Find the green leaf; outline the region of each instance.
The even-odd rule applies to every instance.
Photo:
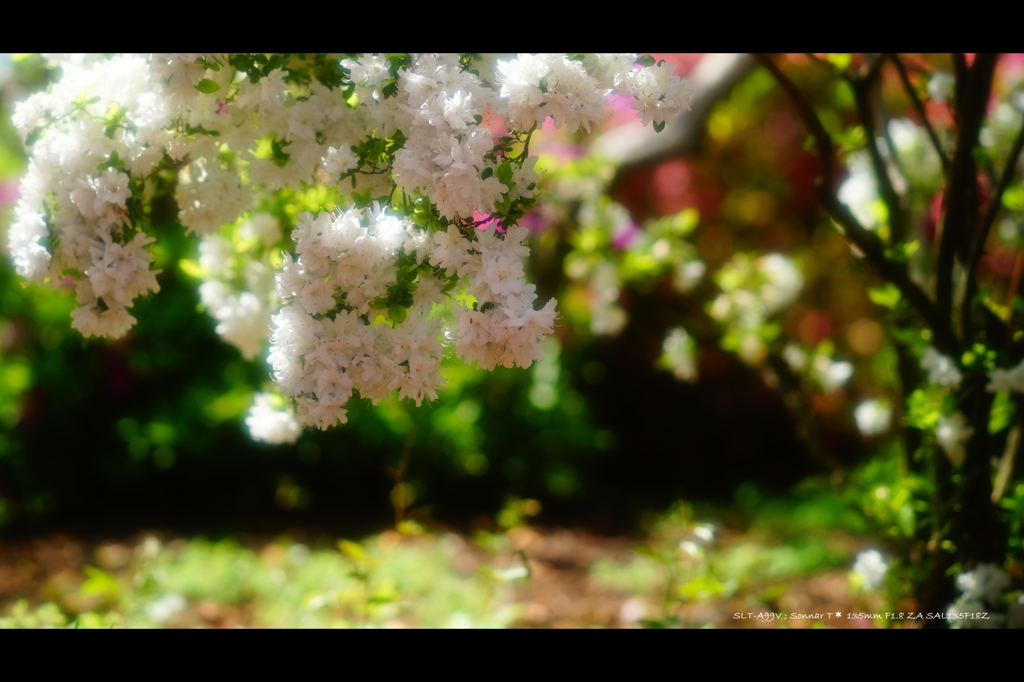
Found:
[[[982,298],[983,305],[990,310],[1000,319],[1004,322],[1008,322],[1012,315],[1012,309],[1008,306],[1000,304],[987,295]]]
[[[194,87],[199,91],[206,94],[209,94],[220,90],[220,85],[209,79],[203,79]]]
[[[887,308],[892,309],[899,303],[901,296],[899,289],[893,283],[886,283],[885,285],[868,289],[868,296],[871,301],[877,305]]]
[[[655,121],[654,123],[653,121],[653,127],[656,133],[659,133],[663,131],[665,127],[665,123],[664,121],[660,122],[661,123]]]
[[[638,58],[634,63],[645,67],[650,67],[655,65],[656,61],[653,56],[649,55],[643,55]]]
[[[990,413],[988,428],[989,434],[995,434],[1007,427],[1012,421],[1015,411],[1015,404],[1007,392],[998,392],[995,397]]]
[[[886,250],[885,253],[886,257],[899,262],[906,262],[920,247],[920,243],[917,239],[906,243],[896,245]],[[887,226],[882,226],[883,229],[887,229]]]
[[[183,273],[192,278],[201,279],[207,276],[206,270],[195,261],[186,259],[179,260],[179,267]]]
[[[31,131],[26,138],[25,147],[31,147],[39,140],[42,135],[44,131],[44,127],[37,127]]]
[[[700,600],[709,599],[720,595],[728,590],[727,586],[710,575],[706,575],[697,578],[679,587],[677,591],[678,597],[684,601]]]
[[[940,387],[931,387],[927,389],[916,389],[908,398],[905,419],[907,425],[923,430],[929,430],[935,427],[943,413],[943,393]]]
[[[1016,184],[1007,189],[1002,196],[1002,203],[1004,207],[1010,210],[1019,211],[1024,210],[1024,186]]]
[[[497,168],[497,178],[502,184],[506,184],[511,181],[513,173],[510,161],[505,161]]]
[[[458,277],[453,275],[448,281],[446,285],[442,288],[441,293],[447,293],[453,290],[459,281]]]
[[[846,70],[849,66],[852,60],[852,55],[845,53],[835,53],[826,55],[826,60],[841,70]]]
[[[120,592],[120,586],[114,577],[107,573],[93,566],[85,565],[83,568],[87,578],[81,585],[80,590],[83,595],[100,597],[112,601],[116,600]]]
[[[406,308],[400,304],[393,304],[388,307],[388,316],[397,323],[400,324],[408,317],[408,308]]]
[[[339,549],[359,564],[366,564],[370,563],[370,560],[364,549],[358,544],[354,542],[346,540],[339,540],[338,545]]]

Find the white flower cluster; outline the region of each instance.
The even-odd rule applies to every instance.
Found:
[[[924,352],[920,364],[922,368],[928,372],[927,382],[931,385],[949,388],[957,391],[962,381],[962,374],[953,359],[940,353],[934,347],[927,347]]]
[[[435,397],[440,381],[440,323],[430,313],[444,285],[422,270],[411,302],[390,300],[392,286],[411,294],[410,282],[397,282],[398,259],[416,257],[416,266],[439,267],[447,280],[457,275],[466,306],[456,305],[455,354],[484,368],[530,364],[543,355],[538,343],[554,329],[554,300],[535,311],[536,290],[523,279],[524,231],[513,224],[532,204],[538,177],[528,150],[529,133],[550,118],[554,125],[589,131],[612,94],[634,98],[639,117],[657,128],[689,106],[691,88],[668,65],[634,55],[519,55],[509,58],[445,55],[363,55],[353,60],[315,55],[156,54],[63,59],[63,77],[48,90],[18,105],[14,120],[32,154],[8,240],[17,271],[32,282],[75,278],[79,305],[72,322],[85,336],[121,337],[136,323],[128,311],[137,297],[159,290],[149,249],[155,239],[145,233],[151,188],[177,173],[176,199],[181,223],[202,237],[200,266],[207,273],[200,293],[222,336],[250,358],[260,351],[274,302],[267,263],[227,242],[217,231],[245,216],[259,196],[281,190],[302,191],[319,181],[355,196],[358,205],[404,193],[402,210],[304,217],[294,236],[299,260],[287,257],[276,288],[287,304],[276,318],[271,363],[285,395],[297,399],[297,420],[323,427],[346,420],[343,405],[354,390],[376,401],[395,391],[418,402]],[[499,215],[506,235],[472,232],[477,212]],[[511,134],[497,140],[482,122],[485,116],[499,116]],[[367,321],[371,302],[387,306],[395,324]],[[431,232],[414,228],[398,214],[424,210]],[[513,143],[524,145],[518,157],[510,154]]]
[[[959,597],[949,608],[946,614],[952,628],[979,628],[984,629],[1003,628],[1007,623],[1007,616],[1001,613],[991,613],[992,607],[999,607],[1003,593],[1011,586],[1009,575],[995,564],[978,564],[973,570],[962,573],[957,576],[956,584],[961,593]],[[1024,604],[1019,603],[1011,607],[1009,616],[1013,627],[1024,627]]]
[[[254,404],[250,409],[245,421],[253,439],[259,441],[274,445],[278,444],[293,443],[297,440],[301,432],[301,428],[292,409],[276,404],[275,398],[280,402],[280,397],[265,393],[260,393],[255,396]]]
[[[833,360],[830,356],[829,344],[822,344],[813,350],[813,356],[809,361],[807,352],[798,344],[790,342],[783,348],[782,357],[793,372],[801,372],[808,370],[811,377],[821,388],[826,393],[834,392],[843,386],[853,375],[854,367],[850,362]],[[855,416],[859,423],[860,418]]]
[[[989,375],[989,382],[986,387],[987,391],[992,392],[1019,392],[1024,393],[1024,361],[1009,369],[993,369]]]
[[[850,154],[847,161],[848,169],[848,176],[838,190],[838,197],[841,202],[847,205],[860,224],[870,231],[876,229],[883,220],[884,212],[884,206],[881,202],[869,155],[865,152],[855,152]]]
[[[891,423],[892,411],[890,404],[886,401],[875,399],[868,399],[858,405],[854,412],[855,422],[859,431],[865,436],[871,437],[885,433],[889,428]]]
[[[845,361],[836,361],[823,354],[817,354],[813,360],[812,367],[814,377],[824,392],[829,393],[836,391],[846,383],[853,374],[853,365]]]
[[[760,364],[765,358],[767,348],[760,334],[761,328],[770,317],[783,309],[796,299],[803,286],[803,276],[791,260],[784,255],[773,253],[754,260],[743,254],[737,255],[718,272],[717,280],[723,291],[712,304],[709,312],[714,319],[727,325],[738,338],[737,352],[742,360],[753,365]]]
[[[406,223],[380,209],[365,216],[353,209],[339,215],[302,213],[292,236],[297,245],[298,261],[286,256],[283,270],[277,277],[277,293],[285,305],[275,317],[269,360],[284,396],[296,399],[298,421],[324,429],[347,420],[344,406],[355,391],[377,403],[394,391],[417,402],[436,398],[436,389],[444,385],[439,370],[442,357],[441,320],[430,315],[432,304],[442,302],[440,288],[432,277],[421,277],[406,321],[393,327],[383,320],[370,320],[371,302],[386,297],[397,278],[397,258],[410,235]]]
[[[434,237],[438,244],[431,256],[431,262],[441,267],[455,267],[458,262],[459,273],[467,278],[466,294],[476,301],[474,307],[458,306],[456,312],[455,355],[469,364],[475,361],[479,367],[490,370],[498,366],[527,368],[535,361],[544,357],[540,342],[554,331],[556,299],[550,299],[539,311],[533,308],[537,298],[535,286],[524,281],[522,259],[529,255],[529,248],[523,245],[529,230],[519,227],[510,228],[502,240],[492,231],[478,233],[473,243],[459,238],[451,226],[446,235],[439,233]]]
[[[589,326],[592,334],[616,336],[627,326],[629,314],[619,303],[620,294],[625,281],[633,283],[668,275],[673,288],[682,295],[691,292],[704,277],[706,266],[696,255],[696,248],[682,239],[697,225],[696,211],[688,210],[647,222],[641,227],[634,223],[627,208],[609,198],[599,179],[570,172],[551,183],[555,200],[547,205],[557,204],[578,205],[579,232],[574,236],[575,248],[565,258],[565,272],[571,278],[585,284],[589,294]]]
[[[527,130],[541,126],[547,117],[551,117],[556,128],[565,123],[569,133],[582,128],[589,133],[591,125],[600,119],[602,103],[607,92],[600,89],[601,85],[597,78],[589,73],[581,62],[572,60],[562,53],[541,55],[521,54],[516,59],[498,62],[501,83],[501,96],[507,103],[509,121],[516,130]],[[622,61],[615,61],[613,66],[618,67]],[[631,62],[626,68],[632,70]],[[605,71],[613,72],[614,67]]]
[[[698,378],[698,374],[695,353],[695,343],[683,327],[675,327],[670,330],[663,343],[663,353],[661,359],[662,365],[670,369],[678,381],[695,382]]]
[[[460,68],[458,55],[424,55],[418,58],[412,70],[399,71],[401,89],[408,96],[401,109],[412,121],[401,126],[409,132],[405,146],[396,154],[394,171],[397,184],[410,195],[418,189],[436,205],[441,215],[449,219],[473,216],[474,211],[492,213],[495,204],[510,188],[494,176],[499,164],[484,159],[484,155],[492,150],[493,142],[490,130],[477,126],[489,107],[500,103],[493,91],[485,87],[477,76]],[[343,64],[358,69],[359,63],[348,60]],[[481,175],[488,168],[491,174],[485,179]]]
[[[578,238],[586,247],[570,255],[566,260],[566,274],[576,280],[589,280],[588,285],[590,292],[590,329],[593,334],[615,336],[623,330],[628,322],[628,314],[618,303],[622,285],[619,269],[621,263],[609,259],[606,253],[596,251],[597,245],[615,234],[617,230],[627,228],[638,229],[632,223],[628,210],[620,204],[608,200],[601,195],[602,188],[573,177],[570,182],[563,179],[555,184],[553,194],[557,197],[554,201],[569,204],[579,201],[579,221],[582,228]],[[601,236],[595,239],[586,234],[589,229]]]
[[[593,298],[590,308],[590,328],[593,333],[600,335],[617,335],[626,325],[628,321],[628,314],[618,303],[620,293],[621,283],[616,265],[610,262],[604,262],[596,267],[592,275],[590,284],[593,292]]]
[[[957,467],[962,465],[966,455],[965,445],[974,432],[973,427],[968,426],[966,419],[961,412],[957,411],[949,416],[944,416],[939,419],[935,427],[935,433],[936,439],[950,461]]]
[[[586,56],[585,62],[590,70],[605,84],[610,86],[616,94],[635,99],[631,107],[637,111],[644,125],[653,122],[656,126],[661,125],[684,109],[688,109],[693,92],[687,81],[674,75],[675,65],[664,63],[654,64],[642,69],[636,69],[633,65],[637,58],[637,54],[599,54]]]
[[[138,230],[128,215],[127,202],[132,197],[131,180],[144,177],[163,156],[170,114],[152,79],[145,57],[123,56],[87,65],[81,60],[63,63],[64,78],[48,92],[37,94],[17,106],[12,122],[33,150],[28,169],[19,186],[21,198],[16,205],[8,243],[18,273],[30,281],[61,280],[66,272],[74,272],[78,307],[72,312],[73,326],[85,336],[122,337],[136,321],[128,311],[137,297],[159,291],[148,248],[155,240]]]
[[[218,234],[206,235],[201,238],[199,249],[199,262],[205,281],[198,287],[202,303],[218,322],[216,332],[227,342],[237,347],[246,359],[252,359],[264,352],[264,342],[269,338],[271,317],[277,306],[277,299],[273,272],[266,258],[259,258],[256,254],[263,246],[277,243],[281,237],[281,229],[277,218],[267,213],[256,213],[238,229],[241,244],[238,249],[233,241]]]
[[[882,553],[875,549],[870,549],[859,552],[856,556],[852,571],[863,589],[871,591],[877,589],[882,585],[889,566]]]
[[[347,421],[344,405],[357,389],[362,397],[378,402],[394,392],[418,402],[435,399],[443,384],[439,366],[444,352],[441,316],[432,313],[434,304],[443,304],[442,283],[429,272],[431,266],[466,279],[463,301],[473,300],[473,306],[455,305],[455,328],[448,332],[459,358],[489,370],[499,365],[526,367],[544,356],[539,343],[554,330],[555,300],[534,311],[535,287],[524,280],[521,258],[530,252],[522,243],[528,232],[525,228],[510,228],[503,238],[492,232],[480,232],[472,242],[453,226],[429,239],[426,233],[376,207],[365,215],[353,209],[336,216],[303,214],[293,234],[299,256],[297,262],[286,256],[284,268],[277,278],[278,294],[286,304],[274,320],[270,360],[284,395],[296,399],[299,422],[324,428]],[[398,285],[399,258],[406,257],[406,268],[422,264],[411,292],[411,306],[397,305],[407,313],[387,307],[393,326],[381,317],[370,319]]]
[[[951,414],[940,417],[934,427],[936,440],[951,463],[957,467],[962,465],[966,456],[966,444],[974,432],[974,428],[968,425],[967,419],[961,412],[956,411]],[[963,380],[963,375],[953,358],[943,354],[931,346],[925,349],[920,362],[921,368],[927,372],[926,381],[928,385],[954,391],[959,389]],[[997,375],[1001,370],[994,370],[992,377],[993,381],[989,385],[989,391],[999,380]]]

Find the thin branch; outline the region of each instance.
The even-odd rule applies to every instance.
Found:
[[[885,141],[893,168],[898,175],[899,183],[894,183],[898,192],[901,196],[909,190],[910,184],[904,165],[901,161],[891,134],[890,127],[890,119],[881,100],[877,103],[880,117],[880,125],[882,136]]]
[[[962,53],[954,53],[952,56],[955,76],[954,91],[955,102],[958,103],[964,98],[965,89],[968,80],[969,68],[967,64],[965,55]]]
[[[875,78],[879,73],[886,59],[886,55],[882,53],[880,54],[871,54],[867,55],[865,64],[863,68],[864,73],[859,77],[865,80],[870,80]]]
[[[872,94],[878,83],[877,77],[879,73],[877,67],[872,69],[866,77],[851,79],[850,83],[854,93],[857,111],[865,133],[867,147],[879,186],[879,192],[889,214],[892,238],[892,243],[898,243],[906,236],[906,214],[903,203],[891,180],[888,166],[879,149],[874,114],[872,107]],[[880,58],[875,64],[882,63]]]
[[[810,60],[826,69],[832,76],[841,77],[845,77],[845,71],[841,70],[834,64],[817,56],[816,54],[812,53],[804,53]]]
[[[991,198],[980,228],[978,237],[975,241],[976,251],[981,251],[976,247],[983,247],[989,231],[1002,206],[1002,198],[1004,194],[1014,180],[1020,156],[1024,148],[1024,124],[1020,130],[1008,157],[999,183],[995,192]]]
[[[937,268],[936,305],[941,315],[947,319],[951,317],[953,303],[952,279],[955,256],[959,250],[962,260],[967,261],[972,229],[976,225],[977,211],[971,199],[976,196],[977,173],[973,153],[984,118],[998,54],[977,54],[972,66],[968,70],[961,54],[954,57],[957,74],[955,107],[957,131],[956,147],[944,190],[943,216]]]
[[[1014,180],[1019,159],[1024,147],[1024,124],[1022,126],[1008,156],[999,182],[990,200],[981,224],[972,243],[968,266],[967,292],[962,303],[962,319],[966,320],[972,300],[977,290],[976,273],[978,264],[983,253],[985,244],[992,226],[1002,206],[1002,197],[1009,186]],[[1011,284],[1012,296],[1016,294],[1017,286]],[[1008,297],[1007,305],[1012,307],[1013,299]],[[1021,276],[1017,274],[1017,285]],[[1015,275],[1018,270],[1015,265]]]
[[[819,202],[840,227],[849,240],[863,253],[866,259],[884,279],[894,284],[924,319],[932,330],[936,347],[944,353],[960,357],[959,344],[952,332],[948,316],[942,317],[929,297],[908,275],[905,264],[886,258],[881,240],[862,226],[836,195],[836,179],[833,141],[804,95],[795,85],[774,63],[769,55],[755,55],[756,59],[768,70],[791,99],[805,125],[815,140],[819,158],[820,175],[817,183],[816,192]]]
[[[523,151],[521,157],[523,159],[527,159],[529,155],[529,147],[533,132],[536,130],[536,122],[531,128],[527,135],[524,145]]]
[[[891,54],[890,59],[896,66],[911,104],[920,118],[939,157],[944,173],[948,172],[950,162],[935,131],[926,115],[923,104],[917,95],[910,80],[905,66],[896,54]]]

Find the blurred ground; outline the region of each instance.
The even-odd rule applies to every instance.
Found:
[[[786,548],[757,546],[751,533],[721,531],[704,559],[683,552],[678,565],[658,565],[657,552],[626,537],[600,537],[584,531],[520,526],[503,533],[478,532],[473,538],[453,533],[409,535],[388,531],[357,544],[291,534],[286,538],[246,536],[214,543],[156,532],[95,542],[59,534],[35,540],[0,541],[0,626],[201,627],[292,627],[301,626],[604,628],[633,627],[877,627],[885,623],[847,617],[854,612],[883,610],[878,597],[851,590],[848,567],[788,573],[777,565]],[[828,542],[850,554],[864,541],[842,532],[831,534]],[[811,618],[780,621],[767,613],[808,614]],[[747,564],[736,574],[736,562]]]

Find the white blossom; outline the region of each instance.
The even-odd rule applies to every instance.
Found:
[[[295,417],[294,413],[291,409],[275,407],[271,394],[261,393],[256,395],[254,404],[250,409],[245,421],[251,436],[255,440],[275,444],[294,443],[300,435],[301,428]]]
[[[663,63],[632,72],[632,86],[630,93],[635,99],[631,107],[637,111],[644,125],[652,122],[657,125],[663,124],[677,115],[685,109],[689,109],[693,91],[686,80],[674,75],[675,64]]]
[[[601,335],[617,335],[626,325],[629,319],[626,311],[617,304],[620,292],[620,281],[617,269],[613,263],[605,262],[596,268],[591,278],[591,287],[593,294],[591,309],[590,329],[593,333]]]
[[[695,382],[698,376],[695,354],[695,343],[683,327],[675,327],[670,330],[663,343],[662,353],[662,363],[670,369],[678,381]]]
[[[956,581],[957,587],[962,593],[963,598],[974,601],[984,600],[989,604],[995,606],[999,601],[1003,592],[1010,587],[1010,582],[1007,572],[991,563],[978,564],[974,569],[959,574]]]
[[[962,380],[962,375],[952,358],[941,354],[934,347],[928,347],[924,352],[920,363],[922,368],[928,372],[927,382],[932,385],[958,389]]]
[[[874,590],[881,586],[889,567],[881,552],[875,549],[860,551],[856,557],[852,571],[858,576],[864,588],[868,590]]]
[[[927,91],[930,98],[937,102],[944,102],[950,97],[955,80],[951,74],[943,72],[936,72],[929,81],[927,87]]]
[[[951,462],[958,467],[962,465],[966,454],[965,444],[974,433],[973,427],[968,426],[965,417],[961,412],[957,411],[952,415],[940,418],[935,428],[935,437]]]
[[[1011,607],[1008,614],[992,612],[992,608],[1000,606],[1003,595],[1011,586],[1011,582],[1006,571],[992,563],[982,563],[957,575],[956,584],[961,596],[947,609],[946,615],[951,628],[995,629],[1004,627],[1017,628],[1024,627],[1021,617],[1024,612],[1020,608],[1024,603],[1024,598],[1018,599],[1017,603]]]
[[[797,345],[791,342],[786,345],[782,352],[782,357],[789,366],[792,371],[799,372],[803,370],[807,363],[807,355],[805,351]]]
[[[1005,616],[998,613],[991,613],[988,608],[980,601],[961,598],[949,607],[945,615],[952,629],[997,629],[1002,628],[1005,622]]]
[[[815,356],[812,364],[812,368],[815,378],[826,393],[834,392],[844,385],[853,374],[853,364],[843,361],[834,361],[826,356],[820,354]]]
[[[993,369],[989,374],[989,382],[985,389],[990,392],[1024,392],[1024,361],[1009,369]]]
[[[736,340],[735,350],[743,361],[754,366],[761,364],[767,355],[767,348],[762,337],[762,327],[771,316],[778,313],[794,301],[803,287],[803,276],[792,260],[781,254],[773,253],[754,259],[744,254],[737,254],[719,271],[716,279],[723,292],[713,301],[709,311],[711,317],[727,326]],[[847,371],[844,365],[833,368],[827,358],[818,366],[819,379],[830,391],[842,384],[848,376],[839,376]]]
[[[891,408],[887,402],[875,399],[871,399],[860,403],[854,411],[854,416],[857,427],[864,436],[873,436],[881,434],[887,431],[890,425],[892,412]]]

